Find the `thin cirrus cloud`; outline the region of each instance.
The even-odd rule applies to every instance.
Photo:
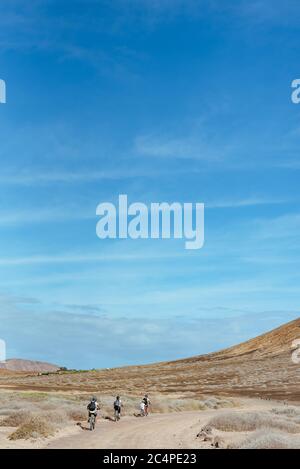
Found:
[[[104,171],[100,170],[90,171],[67,171],[53,172],[49,171],[31,172],[25,172],[21,173],[13,172],[8,172],[5,174],[0,175],[0,180],[1,184],[10,185],[37,185],[57,183],[73,183],[88,182],[106,180],[114,180],[147,176],[151,175],[151,171],[139,170],[108,170]]]
[[[145,165],[142,167],[136,166],[132,169],[119,167],[118,169],[114,168],[105,170],[69,170],[53,171],[45,169],[40,171],[34,171],[30,170],[22,171],[12,170],[2,171],[0,175],[0,185],[23,186],[40,186],[54,184],[71,184],[90,183],[101,181],[108,181],[133,180],[139,178],[156,178],[170,175],[179,176],[183,174],[190,174],[191,168],[172,169],[168,168],[160,168],[154,169]]]
[[[164,253],[158,252],[156,253],[141,253],[97,255],[92,253],[88,254],[75,254],[49,255],[43,255],[9,258],[0,258],[0,265],[5,266],[10,266],[40,264],[51,264],[84,263],[104,261],[113,261],[118,262],[122,261],[127,262],[131,262],[135,260],[150,260],[157,259],[157,260],[184,256],[177,252]]]
[[[69,254],[40,255],[4,258],[0,258],[0,265],[5,266],[32,265],[37,264],[82,263],[86,263],[110,260],[123,262],[136,260],[155,259],[162,259],[179,257],[180,253],[175,254],[174,252],[164,253],[157,251],[148,256],[146,253],[111,254],[95,255],[94,253],[80,254],[67,253]],[[44,223],[56,221],[68,223],[74,220],[95,219],[95,212],[82,209],[61,207],[56,209],[51,208],[45,209],[34,209],[19,212],[13,211],[0,214],[0,228],[27,224]],[[247,225],[255,240],[282,239],[295,238],[299,232],[299,225],[300,215],[297,213],[290,213],[277,217],[252,219]],[[260,197],[245,198],[229,200],[217,200],[206,203],[207,209],[229,209],[270,205],[289,203],[291,200],[282,198]],[[242,246],[238,253],[249,262],[252,257],[244,254]],[[232,239],[232,232],[229,237]]]
[[[189,168],[189,171],[194,173],[206,171],[212,172],[221,170],[244,171],[251,169],[254,170],[266,168],[283,169],[299,169],[299,163],[296,159],[282,161],[280,158],[282,151],[290,152],[291,148],[279,150],[277,144],[272,147],[270,143],[266,149],[261,141],[255,142],[260,146],[260,151],[264,158],[257,156],[255,158],[249,145],[245,147],[235,140],[235,137],[222,139],[216,135],[206,135],[205,131],[196,136],[194,131],[193,135],[189,136],[177,137],[173,135],[167,136],[154,135],[150,134],[137,136],[134,140],[133,149],[137,157],[157,159],[176,160],[186,163],[188,161],[194,161],[198,166]],[[201,168],[198,163],[202,163]],[[184,173],[184,166],[182,170]]]
[[[78,220],[84,220],[95,219],[95,207],[80,207],[76,206],[70,207],[62,206],[64,207],[50,208],[33,208],[25,210],[15,210],[0,212],[0,228],[22,225],[51,223],[55,221],[63,223],[66,223]],[[264,197],[248,197],[250,198],[216,200],[205,202],[206,209],[226,209],[243,208],[270,205],[283,205],[294,201],[291,199]]]
[[[222,160],[229,152],[231,148],[229,145],[225,145],[218,147],[218,145],[211,146],[203,140],[194,137],[178,138],[169,138],[157,137],[149,135],[143,135],[135,138],[134,143],[134,148],[136,153],[147,157],[164,158],[192,159],[216,162]]]
[[[0,212],[0,227],[12,227],[20,225],[35,224],[43,224],[49,222],[69,222],[74,220],[95,219],[94,210],[90,211],[89,210],[79,209],[75,207],[71,208],[62,207],[55,209],[51,208],[37,209],[34,208],[26,210],[16,211],[15,209],[10,211]]]
[[[239,199],[234,199],[230,200],[228,199],[218,200],[206,203],[206,208],[218,209],[219,208],[237,208],[250,207],[262,205],[277,205],[286,204],[292,202],[292,200],[287,198],[279,198],[273,197],[275,198],[259,197],[251,197],[247,198]]]
[[[262,220],[258,219],[255,223],[258,233],[261,239],[266,239],[266,240],[271,238],[275,239],[286,238],[294,238],[298,239],[299,235],[300,227],[300,213],[289,213],[270,219],[266,219]]]

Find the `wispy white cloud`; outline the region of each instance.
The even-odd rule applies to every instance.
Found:
[[[38,209],[33,207],[32,209],[24,210],[13,210],[2,212],[0,212],[0,227],[7,227],[20,225],[45,223],[47,222],[51,223],[56,222],[69,222],[75,220],[82,220],[95,218],[95,210],[81,209],[74,207],[73,209],[70,207],[50,208]]]
[[[270,266],[270,265],[279,266],[293,265],[294,266],[299,265],[299,260],[298,256],[294,257],[288,256],[282,257],[270,255],[269,256],[263,255],[259,256],[255,255],[251,256],[240,257],[243,262],[247,262],[255,264],[258,264],[265,267],[266,268]]]
[[[196,125],[188,135],[178,136],[175,130],[166,135],[153,133],[149,133],[137,136],[134,140],[133,145],[135,154],[139,157],[161,159],[195,161],[195,163],[203,163],[202,167],[190,167],[190,172],[195,172],[227,170],[231,171],[264,170],[271,168],[299,169],[300,165],[297,155],[296,145],[295,141],[288,140],[286,135],[282,136],[281,139],[285,138],[285,145],[281,141],[275,142],[270,140],[267,144],[260,140],[259,134],[254,137],[252,143],[246,147],[241,143],[242,138],[238,139],[236,135],[231,135],[229,131],[227,136],[216,135],[206,130],[204,123],[197,126]],[[283,160],[281,154],[290,155]]]
[[[299,238],[300,228],[300,213],[289,213],[276,217],[270,218],[258,219],[253,223],[256,227],[256,233],[259,238],[268,240],[266,239],[294,238]]]
[[[50,255],[40,255],[24,257],[6,258],[0,258],[0,265],[5,266],[31,265],[38,264],[57,264],[84,263],[104,261],[127,262],[131,262],[141,260],[146,260],[165,259],[184,256],[177,252],[163,253],[157,251],[157,254],[144,252],[146,253],[114,254],[105,254],[101,255],[92,253],[88,254],[72,254]]]
[[[134,147],[137,154],[149,157],[162,158],[194,159],[214,162],[222,160],[229,152],[230,146],[223,145],[221,146],[209,144],[203,139],[192,137],[175,138],[173,137],[163,137],[152,135],[137,136],[134,142]]]
[[[66,222],[81,220],[96,219],[95,210],[95,206],[84,207],[75,205],[73,206],[45,207],[41,208],[32,206],[32,208],[25,210],[13,209],[0,212],[0,227],[6,227],[31,224],[41,224],[57,222]],[[292,201],[291,199],[259,197],[251,197],[242,199],[222,200],[209,201],[204,204],[207,209],[230,209],[248,207],[253,207],[261,205],[279,205],[288,203]]]
[[[0,176],[0,183],[4,185],[40,185],[56,183],[63,183],[72,184],[106,180],[110,180],[133,179],[139,177],[151,177],[156,176],[159,172],[149,169],[149,170],[145,169],[124,169],[84,171],[65,171],[53,172],[45,170],[40,172],[30,171],[17,172],[19,171],[2,172]]]
[[[292,200],[290,199],[266,197],[248,197],[250,198],[238,199],[233,199],[231,200],[227,199],[222,200],[218,200],[206,203],[206,208],[236,208],[249,207],[263,205],[278,205],[290,203]]]

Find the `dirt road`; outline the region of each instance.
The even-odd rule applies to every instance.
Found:
[[[78,427],[73,434],[53,440],[47,444],[46,448],[84,448],[115,449],[119,448],[126,449],[149,449],[153,448],[157,449],[188,448],[211,448],[210,443],[200,441],[196,436],[203,426],[207,424],[211,417],[226,411],[226,409],[218,409],[220,410],[195,411],[160,414],[152,414],[148,417],[140,418],[128,416],[123,418],[117,423],[100,419],[97,423],[96,429],[92,432],[87,430],[88,424],[83,425],[86,429]],[[269,410],[275,405],[274,401],[265,401],[253,399],[249,400],[245,399],[242,406],[234,411],[239,412],[245,410]],[[227,443],[244,438],[245,434],[239,432],[238,434],[229,432],[224,433],[219,431],[218,435],[225,439]],[[283,403],[276,403],[277,406],[281,407]]]
[[[153,414],[146,418],[124,417],[119,423],[101,420],[97,423],[96,429],[92,432],[79,428],[77,434],[64,437],[50,443],[46,448],[106,448],[110,449],[119,448],[163,448],[191,448],[195,447],[196,439],[196,434],[200,431],[201,422],[204,423],[203,412],[182,412],[171,414]],[[206,419],[210,416],[206,413]]]
[[[84,449],[168,449],[176,448],[183,449],[212,448],[211,442],[205,442],[196,437],[202,427],[206,425],[212,417],[228,411],[228,409],[217,409],[219,410],[193,411],[185,411],[169,413],[153,414],[146,418],[127,416],[123,417],[118,423],[100,418],[97,423],[96,428],[92,433],[88,429],[88,423],[84,422],[80,425],[69,425],[48,439],[39,438],[35,440],[23,440],[11,441],[7,437],[15,428],[0,427],[0,448],[13,448]],[[238,408],[229,409],[233,412],[256,411],[266,411],[274,407],[283,408],[284,404],[280,402],[255,399],[242,399]],[[223,432],[213,429],[213,436],[221,437],[224,443],[223,448],[242,440],[248,435],[243,432]]]

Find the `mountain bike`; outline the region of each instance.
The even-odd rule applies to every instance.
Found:
[[[91,413],[89,417],[90,431],[94,430],[95,428],[96,418],[95,414]]]
[[[115,417],[115,422],[119,421],[120,420],[120,416],[121,410],[120,408],[116,408],[114,409]]]

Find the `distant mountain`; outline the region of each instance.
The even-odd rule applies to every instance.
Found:
[[[0,363],[0,369],[12,371],[36,372],[52,372],[57,371],[60,367],[56,365],[45,362],[29,360],[19,359],[9,359],[4,363]]]

